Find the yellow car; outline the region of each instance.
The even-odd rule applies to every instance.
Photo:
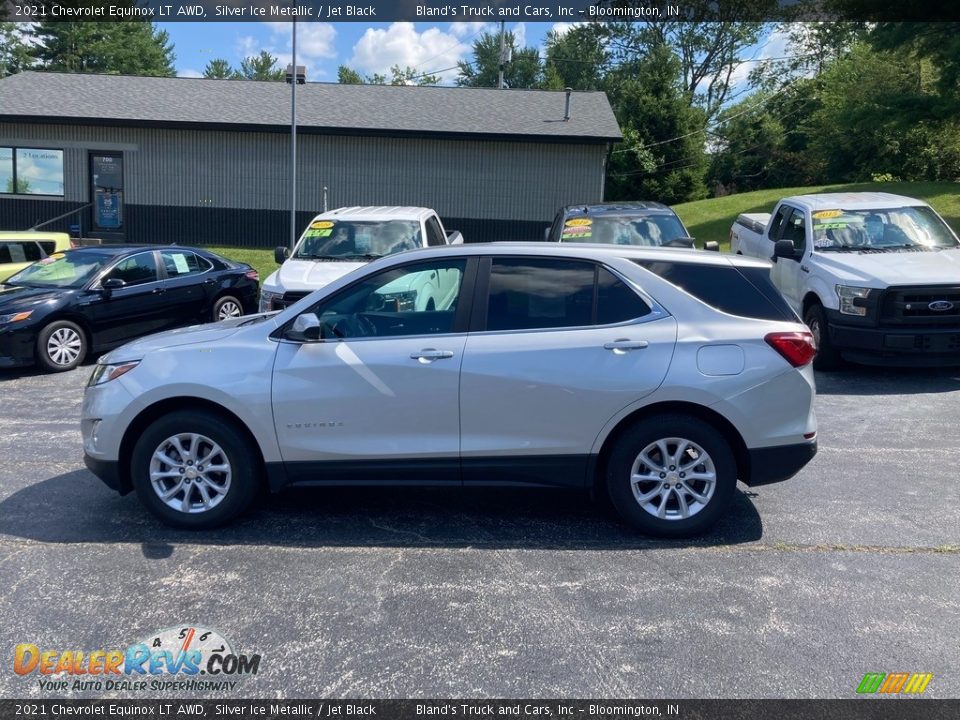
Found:
[[[20,232],[10,232],[0,231],[0,283],[4,282],[9,277],[44,257],[70,249],[73,245],[67,233],[30,231]]]

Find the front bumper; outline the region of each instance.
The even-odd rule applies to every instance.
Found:
[[[32,365],[35,360],[35,348],[37,333],[32,327],[14,329],[8,326],[0,330],[0,368],[12,368]]]
[[[744,483],[751,487],[784,481],[791,478],[810,462],[817,453],[817,443],[815,439],[809,442],[788,445],[749,449],[750,470],[746,477],[740,478]]]
[[[831,342],[844,358],[858,363],[874,365],[927,366],[949,366],[960,365],[960,327],[911,326],[885,327],[862,327],[843,324],[843,316],[832,310],[828,318],[828,331]]]
[[[119,470],[119,462],[115,460],[106,460],[95,458],[85,453],[84,460],[86,467],[109,487],[123,495],[129,493],[132,489],[128,480],[122,477]]]

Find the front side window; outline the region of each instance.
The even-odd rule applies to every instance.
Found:
[[[442,246],[447,244],[446,238],[436,217],[430,217],[426,223],[427,240],[429,246]]]
[[[120,261],[107,275],[104,279],[120,279],[128,286],[157,281],[157,266],[153,251],[131,256]]]
[[[804,211],[795,209],[786,222],[782,232],[781,239],[785,239],[789,240],[793,243],[795,251],[803,251],[806,246],[805,223]]]
[[[777,241],[780,237],[780,231],[788,214],[791,212],[792,208],[787,205],[781,205],[777,211],[770,225],[768,236],[771,241]]]
[[[649,314],[650,308],[637,294],[611,272],[590,262],[543,258],[502,258],[492,260],[487,313],[487,330],[494,331],[580,327],[624,322]]]
[[[322,301],[308,312],[314,312],[321,323],[321,336],[325,339],[344,339],[374,337],[389,337],[449,333],[454,331],[456,313],[466,262],[463,258],[409,265],[382,271]]]
[[[64,180],[63,151],[58,149],[1,147],[0,152],[0,192],[10,194],[18,194],[60,196],[64,196]]]

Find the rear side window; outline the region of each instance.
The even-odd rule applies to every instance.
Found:
[[[776,321],[794,321],[799,319],[769,280],[769,269],[760,267],[739,267],[642,260],[634,260],[637,264],[661,277],[709,306],[728,314],[751,318]]]
[[[591,262],[543,258],[499,258],[492,261],[490,280],[486,329],[492,331],[578,327],[623,322],[648,314],[651,309],[635,292],[607,270]]]
[[[40,247],[35,241],[12,241],[0,243],[0,264],[35,262],[41,259],[43,255]]]

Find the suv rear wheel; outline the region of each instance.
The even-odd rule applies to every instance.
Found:
[[[249,442],[233,423],[220,416],[204,411],[177,411],[161,417],[148,427],[137,442],[132,455],[131,473],[135,490],[149,510],[166,524],[176,527],[192,529],[205,529],[222,525],[246,510],[254,498],[259,484],[256,469],[261,465]]]
[[[682,415],[669,415],[642,420],[624,432],[611,452],[607,466],[607,487],[612,502],[621,517],[643,533],[661,537],[684,537],[704,532],[716,522],[729,502],[736,484],[736,464],[732,450],[724,437],[712,426],[698,418]]]

